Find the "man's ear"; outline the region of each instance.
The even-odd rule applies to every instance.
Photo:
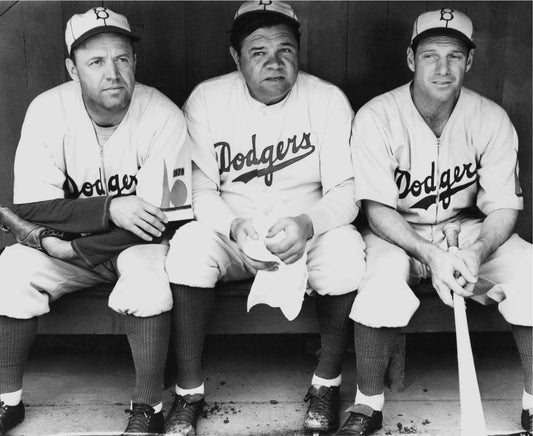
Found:
[[[78,70],[74,62],[71,58],[66,58],[65,61],[66,68],[70,76],[73,81],[79,82]]]
[[[409,68],[413,73],[415,70],[415,62],[414,58],[415,56],[413,50],[411,46],[410,45],[407,49],[407,63]]]
[[[238,70],[240,70],[239,59],[239,53],[232,47],[229,48],[230,52],[230,53],[235,63]]]
[[[474,53],[474,49],[470,49],[467,57],[466,68],[466,72],[467,72],[471,69],[473,62]]]

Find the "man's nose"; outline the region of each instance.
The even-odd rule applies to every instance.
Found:
[[[447,75],[449,72],[449,62],[447,58],[439,58],[437,65],[437,73],[441,75]]]
[[[110,80],[115,80],[119,77],[119,73],[117,64],[113,61],[111,61],[107,63],[106,68],[106,78]]]

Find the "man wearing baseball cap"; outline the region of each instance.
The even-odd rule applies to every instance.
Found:
[[[355,343],[358,377],[357,393],[348,418],[338,431],[337,436],[368,435],[381,428],[384,402],[383,378],[401,326],[406,326],[420,303],[409,286],[429,277],[442,302],[453,307],[452,293],[487,304],[497,301],[499,311],[511,325],[523,366],[525,383],[521,420],[522,426],[531,433],[532,389],[532,291],[531,274],[532,246],[513,232],[518,213],[523,207],[517,164],[518,138],[509,117],[500,106],[463,86],[464,77],[473,65],[474,47],[472,21],[464,14],[450,7],[421,14],[414,23],[411,44],[407,51],[407,64],[414,74],[412,82],[373,99],[359,110],[354,120],[351,143],[356,183],[356,200],[366,211],[370,226],[363,234],[367,249],[367,269],[350,316],[355,322]],[[449,222],[460,228],[458,253],[448,252],[442,229]]]
[[[194,89],[184,107],[190,137],[193,160],[193,206],[196,220],[180,228],[173,237],[166,264],[173,292],[177,369],[176,399],[165,424],[168,434],[193,435],[205,395],[201,365],[202,352],[207,322],[214,304],[214,286],[218,281],[247,279],[278,268],[278,262],[257,260],[245,254],[247,240],[264,241],[267,250],[286,264],[301,262],[302,271],[308,273],[307,291],[316,294],[317,312],[321,331],[322,351],[306,397],[309,407],[304,420],[305,430],[328,432],[338,426],[339,389],[341,381],[341,365],[350,323],[348,316],[364,267],[364,247],[360,235],[351,224],[358,211],[353,199],[354,191],[349,142],[353,113],[346,97],[337,87],[299,70],[300,23],[291,6],[285,2],[261,0],[242,3],[236,13],[231,33],[231,53],[238,71],[203,82]],[[265,239],[259,239],[255,218],[260,219],[266,215],[270,217]]]
[[[22,421],[25,415],[22,394],[23,367],[37,330],[38,317],[50,311],[49,303],[66,294],[101,283],[116,283],[109,297],[109,306],[122,315],[136,370],[136,379],[126,434],[160,433],[163,429],[161,388],[167,352],[172,296],[164,266],[168,245],[164,239],[168,220],[193,218],[190,203],[190,159],[186,142],[186,122],[179,108],[156,89],[135,82],[136,58],[132,42],[139,39],[131,30],[127,18],[104,7],[95,7],[82,14],[74,15],[66,25],[65,37],[68,53],[66,66],[72,80],[39,95],[28,107],[15,159],[14,206],[16,213],[4,207],[0,208],[0,222],[4,229],[12,232],[19,243],[6,248],[0,257],[0,432],[5,433]]]

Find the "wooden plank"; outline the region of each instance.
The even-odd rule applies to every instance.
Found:
[[[474,62],[472,68],[465,78],[465,86],[474,90],[500,104],[502,100],[504,70],[505,66],[501,55],[506,52],[505,37],[508,25],[507,18],[507,2],[468,2],[464,5],[456,6],[471,18],[474,24],[474,40],[477,46],[474,55]]]
[[[346,91],[355,111],[372,98],[407,82],[411,79],[412,75],[406,64],[405,52],[409,43],[414,19],[426,8],[426,2],[352,2],[348,3],[347,64],[347,80]]]
[[[346,85],[346,68],[347,48],[346,44],[348,21],[348,3],[337,1],[318,1],[309,3],[309,15],[307,19],[307,46],[306,50],[307,58],[307,71],[342,88]]]
[[[532,29],[531,25],[532,17],[532,2],[509,2],[507,21],[510,23],[505,39],[506,50],[503,57],[500,61],[505,67],[505,74],[503,90],[502,105],[507,111],[517,131],[520,143],[519,148],[520,176],[521,185],[524,193],[524,209],[520,214],[517,226],[517,232],[525,239],[531,242],[532,236],[532,126]]]
[[[232,2],[201,1],[199,2],[185,2],[186,72],[187,95],[201,81],[236,70],[235,66],[229,52],[230,43],[229,36],[234,15],[240,3]]]
[[[26,89],[24,30],[22,8],[21,3],[3,2],[0,5],[2,12],[0,19],[0,51],[2,58],[0,65],[0,117],[2,121],[0,125],[0,131],[2,159],[0,161],[0,204],[6,205],[12,204],[13,182],[13,164],[16,147],[20,134],[20,130],[27,104]],[[0,248],[15,242],[11,236],[0,232]]]

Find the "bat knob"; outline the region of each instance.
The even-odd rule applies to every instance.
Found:
[[[442,231],[445,237],[449,248],[454,247],[458,247],[458,236],[461,230],[460,224],[456,222],[451,222],[444,225]]]

